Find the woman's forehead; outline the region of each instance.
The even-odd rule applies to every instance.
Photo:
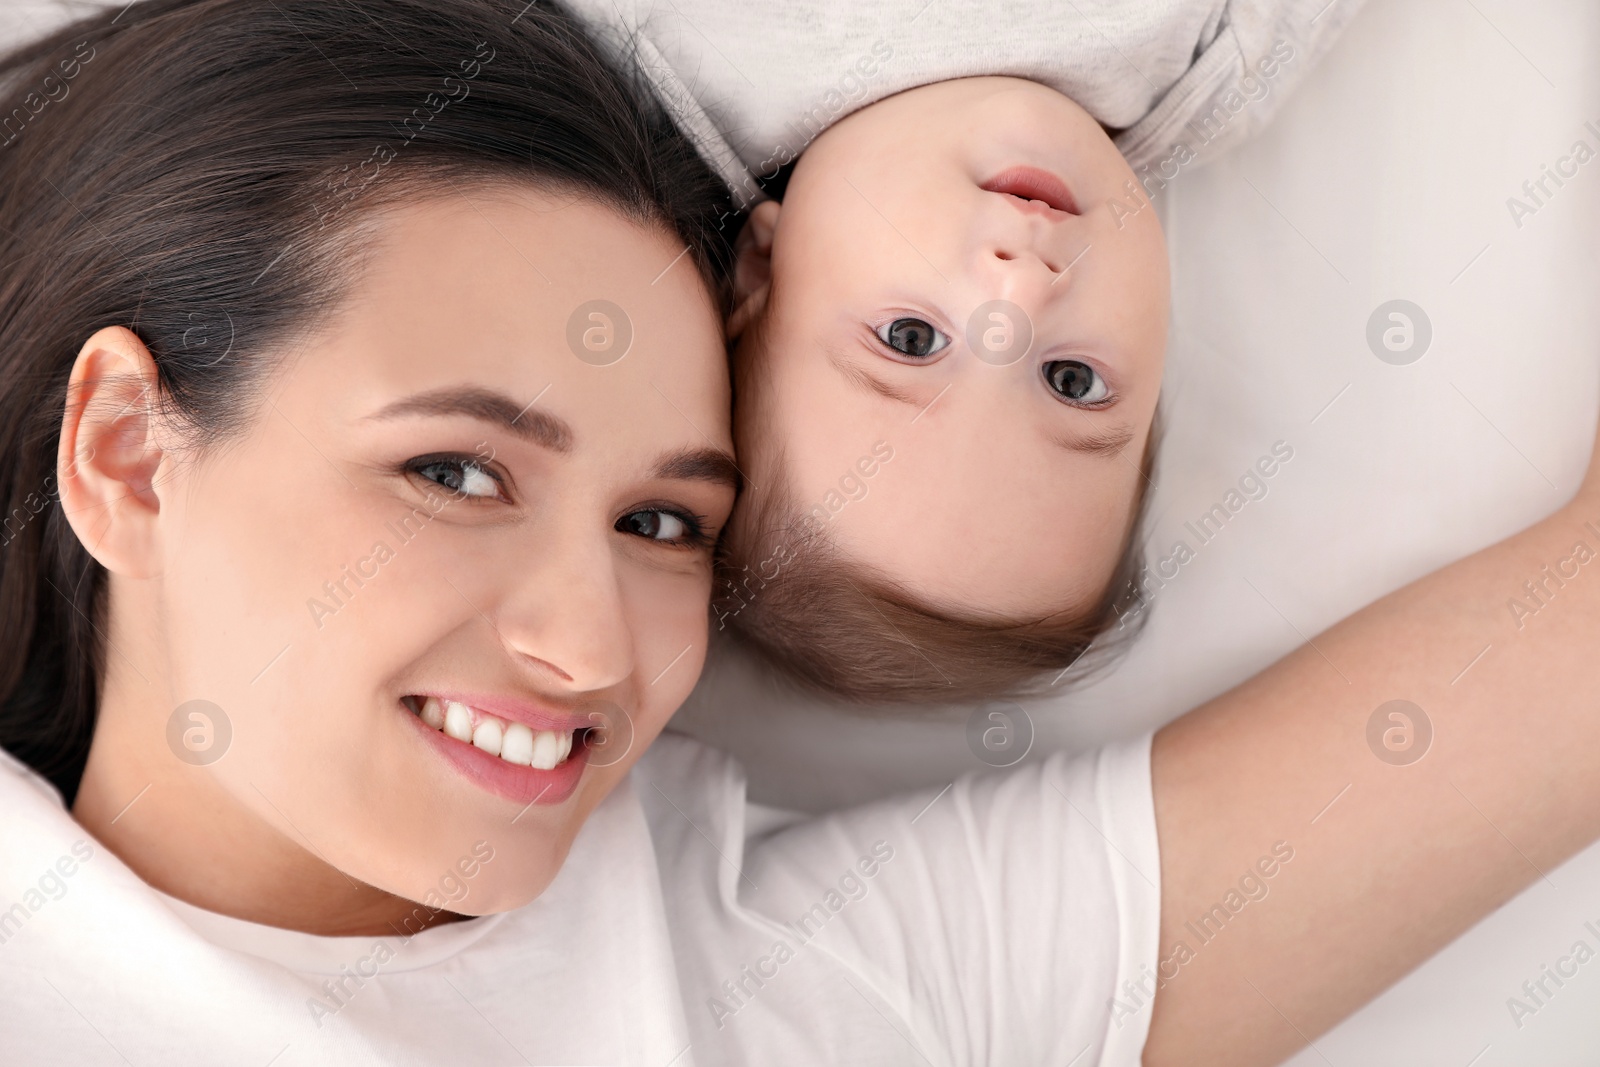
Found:
[[[656,229],[644,227],[591,200],[576,200],[531,189],[437,198],[388,212],[360,277],[326,335],[338,355],[314,361],[319,390],[372,403],[453,388],[474,387],[524,408],[558,413],[570,422],[627,422],[636,434],[706,437],[727,445],[729,391],[721,330],[710,295],[682,247]],[[304,373],[313,361],[299,360],[295,373]]]

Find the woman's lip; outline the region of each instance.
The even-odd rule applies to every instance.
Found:
[[[583,729],[596,724],[592,716],[538,705],[510,697],[454,691],[428,691],[412,694],[420,702],[431,696],[436,698],[442,703],[457,702],[509,722],[521,723],[536,731],[548,731],[565,732]]]
[[[589,746],[585,737],[575,737],[571,754],[552,770],[541,770],[510,763],[432,728],[401,704],[396,707],[423,736],[424,742],[462,774],[481,788],[520,805],[554,805],[562,803],[574,792],[586,767]]]
[[[979,186],[984,190],[1013,196],[1025,201],[1040,201],[1054,211],[1080,216],[1081,211],[1070,189],[1060,178],[1038,167],[1018,165],[1006,169]]]

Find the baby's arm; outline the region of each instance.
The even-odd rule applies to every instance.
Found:
[[[1275,1064],[1364,1003],[1600,833],[1600,566],[1584,564],[1600,549],[1600,463],[1593,456],[1584,483],[1571,503],[1524,532],[1420,579],[1341,622],[1261,674],[1164,728],[1154,740],[1152,770],[1161,856],[1163,986],[1157,994],[1144,1064]],[[1275,873],[1267,897],[1239,909],[1212,940],[1201,942],[1222,922],[1191,928],[1280,840],[1293,849],[1293,860]],[[1383,718],[1370,744],[1369,721],[1380,706],[1398,698],[1421,706],[1434,732],[1426,757],[1406,766],[1382,760],[1384,728],[1394,749],[1408,741],[1404,720]],[[1530,579],[1546,588],[1535,602],[1524,586]]]

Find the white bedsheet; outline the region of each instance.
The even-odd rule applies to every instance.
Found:
[[[1281,439],[1295,454],[1155,598],[1148,631],[1111,677],[1053,701],[1026,701],[1040,750],[1085,747],[1156,726],[1250,675],[1356,608],[1419,575],[1518,530],[1567,499],[1583,472],[1600,404],[1600,157],[1537,206],[1521,190],[1581,140],[1600,152],[1600,7],[1583,0],[1386,0],[1369,4],[1263,137],[1222,160],[1179,176],[1161,203],[1174,257],[1175,305],[1166,399],[1167,427],[1151,542],[1161,556],[1207,510]],[[1582,938],[1599,951],[1600,930],[1600,846],[1558,869],[1291,1062],[1296,1065],[1477,1067],[1592,1064],[1600,1054],[1600,960],[1587,963],[1518,1028],[1506,1001]],[[677,725],[739,754],[761,800],[814,809],[944,780],[978,765],[966,745],[965,710],[932,724],[855,720],[783,692],[726,656],[715,664]],[[1414,301],[1432,321],[1432,344],[1417,363],[1391,366],[1375,357],[1364,336],[1372,311],[1391,298]],[[1506,200],[1515,195],[1538,210],[1514,220]]]

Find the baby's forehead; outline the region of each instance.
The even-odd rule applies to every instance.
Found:
[[[775,504],[788,514],[781,525],[825,536],[842,558],[937,605],[982,615],[1038,616],[1064,604],[1097,600],[1119,561],[1141,493],[1136,453],[1129,464],[1083,458],[1068,477],[1063,477],[1056,447],[1025,431],[969,433],[957,426],[934,426],[927,432],[868,434],[849,418],[782,410],[756,427],[756,443],[786,497]],[[745,506],[760,503],[761,490],[754,490]],[[1073,491],[1041,491],[1070,483]]]
[[[939,579],[967,571],[983,577],[988,563],[970,550],[932,576],[920,571],[915,560],[885,558],[835,537],[841,513],[866,506],[876,485],[893,476],[894,453],[882,446],[805,512],[782,478],[767,484],[775,489],[742,500],[729,555],[739,580],[718,591],[713,607],[721,623],[739,630],[780,667],[837,697],[870,703],[975,699],[1027,687],[1043,672],[1059,677],[1112,625],[1117,600],[1137,551],[1117,555],[1107,576],[1062,588],[1053,596],[1019,601],[991,582],[961,589]],[[966,524],[966,535],[981,549],[985,543],[983,527]],[[1044,537],[1034,543],[1061,557],[1062,544]],[[901,540],[914,535],[915,523],[898,532]]]

